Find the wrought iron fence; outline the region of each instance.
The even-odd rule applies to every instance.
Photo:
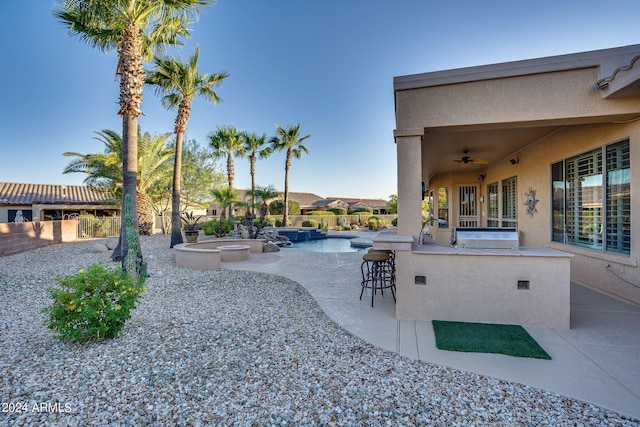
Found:
[[[78,217],[78,239],[88,238],[115,237],[120,235],[121,220],[121,216],[100,217],[96,217],[92,215],[82,215]]]

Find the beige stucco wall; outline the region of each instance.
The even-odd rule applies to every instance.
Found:
[[[511,324],[530,326],[568,329],[570,325],[570,308],[569,257],[550,250],[548,256],[527,256],[526,252],[516,255],[507,251],[504,255],[485,255],[479,254],[473,255],[451,249],[446,253],[431,254],[411,251],[398,251],[396,255],[397,271],[397,296],[396,317],[403,319],[442,320]],[[517,290],[518,280],[529,280],[530,290]],[[426,285],[415,284],[415,276],[426,276]]]
[[[598,71],[594,68],[514,77],[423,88],[396,92],[396,119],[397,129],[441,127],[533,122],[549,124],[567,119],[577,122],[588,121],[590,117],[612,116],[637,112],[640,100],[636,99],[602,100],[598,92],[593,89],[593,84],[598,78]]]

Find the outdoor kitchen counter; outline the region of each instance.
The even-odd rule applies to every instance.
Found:
[[[457,248],[437,243],[425,237],[423,245],[395,240],[390,234],[386,239],[373,239],[374,248],[395,247],[396,261],[396,317],[400,319],[429,321],[434,319],[443,320],[508,324],[518,324],[523,326],[568,329],[570,325],[570,263],[572,254],[545,247],[520,247],[516,249],[503,249]]]
[[[411,249],[414,254],[443,255],[478,256],[515,256],[519,257],[523,256],[530,257],[572,257],[572,254],[554,249],[542,247],[521,247],[515,250],[505,249],[462,249],[440,244],[433,241],[426,241],[421,245],[413,245]]]

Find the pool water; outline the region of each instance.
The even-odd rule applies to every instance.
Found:
[[[328,239],[323,239],[300,242],[293,243],[292,248],[298,248],[318,252],[326,252],[330,253],[343,252],[356,252],[363,249],[352,247],[350,243],[351,239],[343,238],[326,238]]]

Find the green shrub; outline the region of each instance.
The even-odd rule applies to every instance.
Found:
[[[379,230],[380,228],[385,226],[385,220],[382,218],[375,216],[370,216],[367,221],[369,229],[375,231]]]
[[[44,308],[41,312],[48,315],[47,327],[57,332],[60,340],[71,340],[83,343],[89,340],[111,339],[117,337],[130,317],[130,312],[135,308],[139,295],[145,291],[144,284],[145,277],[136,278],[120,269],[108,269],[100,264],[94,264],[85,269],[80,270],[76,275],[58,276],[53,279],[60,287],[46,289],[54,301],[52,306]]]
[[[341,208],[331,208],[327,210],[331,212],[332,212],[336,215],[347,215],[347,209]]]
[[[391,222],[394,227],[397,227],[398,219],[396,216],[392,221],[393,222]]]
[[[205,235],[213,235],[215,231],[214,226],[214,220],[210,220],[201,224],[201,227]]]
[[[330,211],[309,211],[305,213],[305,215],[314,216],[335,216],[335,213],[334,213]]]
[[[327,232],[328,230],[328,224],[322,220],[321,220],[318,226],[318,229],[322,231]]]
[[[281,218],[277,218],[275,221],[275,226],[278,227],[282,227],[283,221],[283,219]],[[287,225],[289,228],[292,224],[291,220],[289,219],[287,219]]]
[[[218,233],[220,220],[218,219],[213,219],[201,224],[201,226],[205,235],[213,235]],[[234,219],[225,219],[223,223],[223,227],[224,233],[229,233],[233,228],[236,222]]]
[[[342,231],[342,227],[340,226],[335,226],[334,231]]]
[[[343,228],[346,232],[347,231],[351,230],[351,225],[347,224],[343,226]]]
[[[284,212],[284,201],[279,199],[271,202],[268,207],[270,215],[282,215]],[[288,215],[299,215],[301,211],[299,202],[292,200],[288,200]]]
[[[319,222],[315,220],[304,220],[302,223],[302,227],[308,227],[319,228]]]
[[[373,212],[373,208],[367,207],[360,207],[353,210],[349,211],[349,214],[372,214]]]

